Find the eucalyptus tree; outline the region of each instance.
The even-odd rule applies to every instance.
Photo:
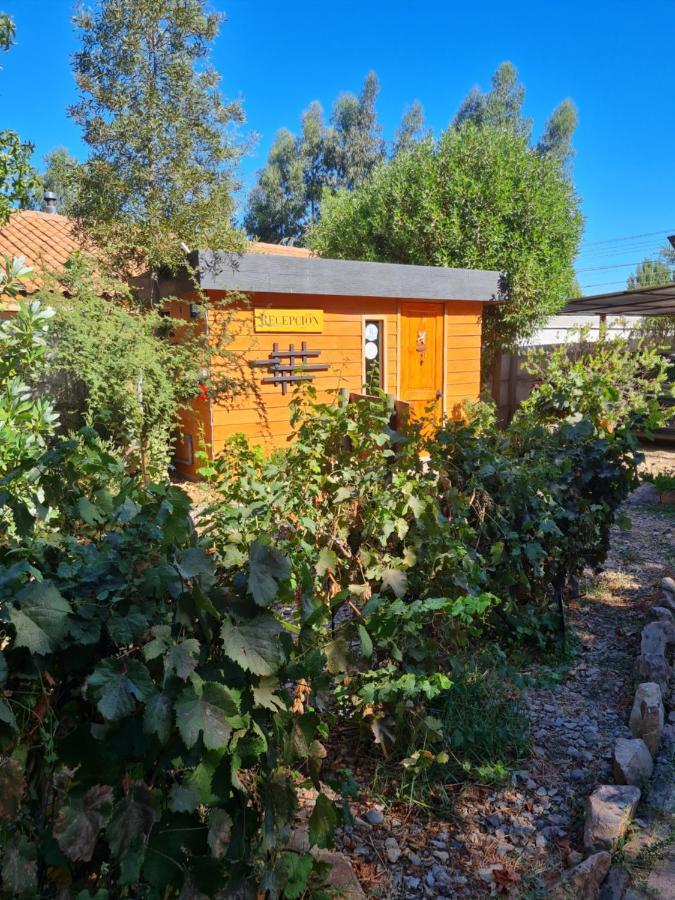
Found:
[[[0,133],[0,227],[6,223],[14,209],[26,205],[29,201],[36,184],[36,174],[30,162],[33,151],[33,145],[25,141],[13,129],[2,129]],[[15,25],[13,20],[7,13],[0,13],[0,51],[7,52],[12,47],[15,37]]]
[[[405,111],[400,124],[396,131],[392,148],[392,155],[396,156],[401,153],[408,152],[420,141],[430,136],[430,131],[426,128],[424,110],[419,100],[415,100]]]
[[[219,90],[219,76],[210,64],[210,51],[223,17],[208,10],[202,0],[100,0],[91,11],[80,11],[75,18],[82,42],[74,58],[74,71],[79,93],[78,101],[70,108],[70,115],[81,127],[90,156],[79,170],[74,216],[81,233],[103,248],[120,273],[144,267],[155,273],[162,267],[175,268],[183,259],[185,245],[225,249],[237,244],[232,224],[234,175],[241,148],[235,128],[244,118],[239,102],[225,102]]]

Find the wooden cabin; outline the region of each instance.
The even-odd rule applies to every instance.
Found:
[[[226,349],[239,357],[250,378],[251,388],[227,408],[202,393],[184,419],[176,454],[177,469],[188,477],[196,477],[195,452],[203,443],[210,454],[219,454],[226,440],[239,432],[268,450],[284,445],[289,435],[289,404],[297,384],[312,382],[321,401],[329,401],[340,388],[360,394],[373,377],[385,391],[420,412],[436,401],[440,413],[457,417],[465,401],[480,397],[481,325],[484,306],[501,300],[499,272],[315,258],[308,250],[255,243],[246,254],[199,251],[189,259],[208,301],[203,327],[215,344],[224,329],[233,337]],[[161,285],[163,295],[178,297],[170,302],[170,315],[184,320],[203,315],[203,307],[195,303],[194,287],[186,274]]]

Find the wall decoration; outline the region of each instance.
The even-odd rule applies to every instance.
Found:
[[[274,342],[272,351],[267,359],[250,361],[251,368],[265,368],[271,373],[271,377],[263,377],[260,383],[281,386],[282,394],[286,396],[289,385],[304,382],[312,381],[316,372],[326,371],[330,368],[330,364],[309,364],[305,361],[310,358],[316,358],[320,357],[320,351],[307,349],[307,342],[303,340],[300,351],[296,349],[294,344],[289,344],[289,350],[279,350],[279,344]]]

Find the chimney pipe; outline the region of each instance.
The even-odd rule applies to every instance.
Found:
[[[57,213],[56,199],[56,194],[50,191],[46,191],[43,196],[43,211],[47,213]]]

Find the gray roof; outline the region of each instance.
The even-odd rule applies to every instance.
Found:
[[[425,266],[246,253],[242,254],[207,251],[198,251],[190,255],[190,263],[198,273],[201,289],[208,290],[279,293],[293,295],[324,295],[384,297],[427,300],[462,300],[486,302],[498,302],[505,299],[502,273],[488,270],[459,269]],[[175,279],[168,279],[161,284],[163,296],[190,291],[188,275]]]
[[[675,315],[675,283],[670,283],[665,285],[592,295],[571,300],[558,315],[585,315],[592,314],[650,316]]]

